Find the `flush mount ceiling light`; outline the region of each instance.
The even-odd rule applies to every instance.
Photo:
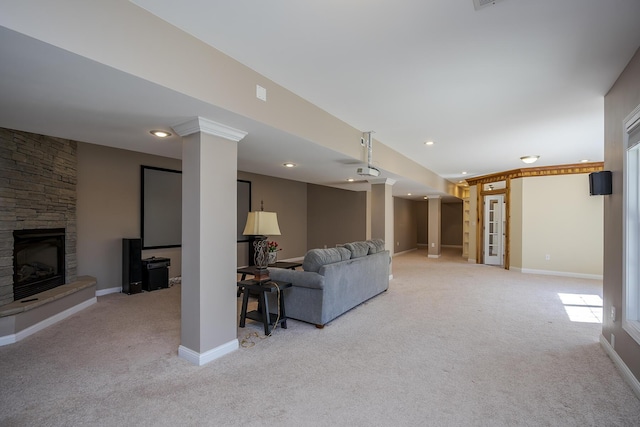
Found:
[[[428,146],[431,146],[435,144],[434,141],[425,141],[424,144]]]
[[[579,161],[582,163],[587,163],[591,161],[588,159],[583,159]]]
[[[539,159],[540,156],[538,155],[529,155],[531,156],[526,156],[520,157],[520,160],[525,163],[527,164],[531,164],[535,162]]]
[[[161,138],[165,138],[171,136],[171,133],[165,131],[159,130],[151,130],[150,133],[155,136]]]
[[[288,168],[292,168],[296,166],[296,164],[288,162],[289,163],[284,163],[283,165]]]
[[[469,173],[467,171],[463,171],[462,174],[462,175],[466,175]]]
[[[355,180],[354,178],[349,178],[345,181],[352,182],[356,181]]]

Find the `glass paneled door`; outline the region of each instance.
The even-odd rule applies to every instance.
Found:
[[[484,264],[504,266],[504,260],[505,236],[504,232],[505,224],[505,206],[503,193],[496,195],[488,195],[484,197]]]

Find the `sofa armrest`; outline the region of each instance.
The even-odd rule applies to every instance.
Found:
[[[324,276],[314,272],[310,272],[299,270],[295,270],[276,268],[269,268],[270,278],[274,280],[288,282],[292,283],[293,286],[303,287],[313,289],[324,289]]]

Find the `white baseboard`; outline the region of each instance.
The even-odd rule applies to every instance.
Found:
[[[412,248],[414,249],[411,249],[399,252],[395,252],[391,255],[394,256],[395,256],[407,253],[412,252],[417,250],[417,248]]]
[[[235,339],[203,353],[199,353],[181,345],[179,346],[178,353],[179,357],[184,359],[195,365],[200,366],[204,365],[214,360],[232,352],[239,348],[239,344],[237,339]]]
[[[602,280],[604,276],[600,275],[588,274],[568,272],[556,271],[552,271],[532,269],[524,268],[510,267],[510,270],[517,271],[527,274],[535,274],[556,276],[578,278],[587,279]]]
[[[640,400],[640,381],[635,377],[631,371],[603,335],[601,333],[599,340],[601,345],[607,354],[611,359],[621,374],[623,378],[632,389],[638,398]]]
[[[15,343],[52,325],[76,313],[81,311],[97,302],[97,298],[95,297],[67,309],[14,334],[0,337],[0,346],[2,346]]]
[[[115,293],[119,293],[123,290],[122,289],[121,287],[115,287],[113,288],[112,288],[96,290],[96,296],[103,296],[109,294]]]

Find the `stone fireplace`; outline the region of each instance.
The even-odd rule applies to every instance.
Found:
[[[14,279],[20,278],[32,285],[45,276],[56,276],[45,285],[75,282],[77,273],[76,248],[76,191],[77,169],[77,142],[63,139],[0,128],[0,306],[6,305],[21,297],[22,289],[14,298]],[[30,252],[14,253],[14,243],[20,249],[24,241],[19,240],[24,236],[36,241],[36,249]],[[29,263],[22,263],[24,256],[32,256],[41,249],[44,253],[45,259],[36,259]],[[53,239],[51,230],[63,231],[62,244],[59,236]],[[61,249],[55,256],[56,260],[51,260],[52,250]]]

